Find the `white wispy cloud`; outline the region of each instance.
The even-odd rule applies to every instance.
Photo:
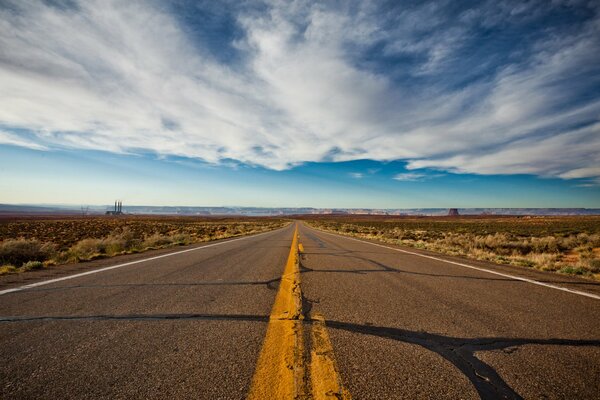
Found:
[[[400,174],[396,174],[393,178],[394,180],[403,181],[419,181],[427,178],[427,174],[417,173],[398,173]]]
[[[494,1],[459,15],[458,23],[448,26],[435,3],[383,15],[375,2],[359,2],[350,6],[334,8],[317,2],[267,2],[259,14],[250,7],[236,10],[235,20],[242,33],[233,44],[242,57],[232,65],[218,60],[184,29],[181,22],[157,1],[74,1],[76,7],[56,7],[40,1],[8,1],[0,10],[0,125],[5,131],[28,130],[27,138],[14,133],[0,135],[0,143],[43,148],[63,147],[123,152],[146,151],[201,159],[213,164],[232,160],[273,169],[285,169],[306,161],[385,160],[406,159],[409,169],[432,168],[484,174],[523,173],[566,178],[597,178],[600,174],[600,124],[600,98],[589,94],[589,88],[600,83],[600,20],[597,15],[577,30],[557,36],[550,33],[537,40],[530,55],[522,57],[473,82],[449,88],[444,78],[465,42],[473,25],[491,26],[531,17],[542,9],[542,4],[499,6]],[[356,56],[381,42],[381,55],[419,58],[420,62],[381,71],[371,65],[369,58]],[[426,86],[415,89],[410,82],[421,79],[429,80]],[[416,173],[401,174],[413,180],[422,178]],[[427,21],[429,32],[424,31],[419,21]]]
[[[14,134],[0,130],[0,144],[3,144],[16,146],[23,147],[35,150],[47,150],[46,147],[35,142]]]
[[[399,173],[394,175],[392,179],[399,181],[410,181],[414,182],[419,181],[424,181],[441,177],[446,175],[442,173],[434,173],[412,172],[407,172],[405,173]]]
[[[350,177],[354,178],[355,179],[361,179],[365,177],[365,175],[364,173],[354,172],[353,173],[349,173]]]
[[[480,174],[531,174],[543,176],[556,176],[568,179],[594,177],[598,176],[598,170],[596,166],[600,164],[600,141],[598,137],[600,130],[600,123],[586,127],[559,133],[545,138],[535,137],[527,137],[517,140],[491,152],[485,153],[466,153],[446,158],[413,161],[408,168],[420,168],[431,167],[450,170],[457,172],[472,172]],[[591,165],[592,167],[578,167],[581,165]]]

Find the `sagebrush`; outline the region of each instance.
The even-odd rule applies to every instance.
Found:
[[[347,235],[430,250],[452,255],[464,256],[476,259],[585,276],[600,279],[600,217],[587,216],[583,217],[468,217],[458,218],[438,217],[382,219],[353,219],[349,217],[323,218],[309,220],[310,224],[318,228]]]
[[[282,227],[287,221],[272,218],[216,219],[185,217],[135,217],[109,218],[98,217],[94,218],[50,219],[0,220],[0,275],[8,273],[19,272],[41,268],[45,266],[90,260],[124,254],[135,253],[153,249],[184,245],[241,235],[261,232]]]

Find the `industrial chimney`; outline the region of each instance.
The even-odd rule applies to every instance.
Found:
[[[122,213],[122,201],[118,200],[116,200],[114,204],[114,211],[107,210],[105,214],[108,215],[121,215]]]

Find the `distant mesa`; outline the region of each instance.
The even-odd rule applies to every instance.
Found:
[[[454,208],[450,208],[448,212],[448,216],[458,216],[460,215],[458,211],[458,209]]]

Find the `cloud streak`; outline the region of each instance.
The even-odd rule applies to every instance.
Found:
[[[428,177],[426,174],[418,173],[399,173],[401,174],[396,174],[393,178],[394,180],[403,181],[420,181],[425,179]]]
[[[439,2],[383,9],[374,2],[358,2],[336,7],[304,1],[247,3],[244,7],[224,6],[238,32],[221,43],[237,53],[233,61],[215,55],[215,45],[207,42],[220,32],[203,31],[203,17],[184,22],[175,10],[153,1],[77,1],[56,5],[27,0],[2,3],[0,12],[0,122],[2,142],[27,147],[92,149],[123,153],[150,152],[201,159],[210,163],[237,162],[279,170],[306,162],[357,160],[406,160],[409,169],[428,168],[483,174],[531,174],[569,179],[585,178],[598,179],[600,160],[600,18],[594,5],[574,2],[483,3],[475,8],[455,8]],[[481,34],[485,29],[496,41]]]

